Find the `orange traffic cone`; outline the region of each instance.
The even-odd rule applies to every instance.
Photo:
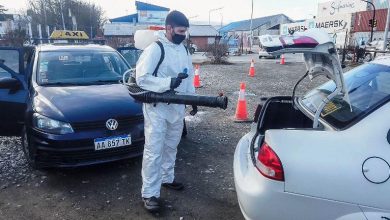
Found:
[[[285,65],[285,58],[283,53],[281,56],[280,64],[282,65]]]
[[[248,121],[248,117],[247,106],[245,95],[245,87],[246,87],[245,83],[242,82],[240,85],[240,89],[238,101],[235,116],[235,121],[237,122],[241,122]]]
[[[195,73],[194,78],[194,87],[196,88],[200,88],[201,86],[200,82],[199,69],[199,65],[196,65]]]
[[[252,58],[250,67],[249,71],[249,75],[250,77],[254,77],[255,75],[254,61]]]

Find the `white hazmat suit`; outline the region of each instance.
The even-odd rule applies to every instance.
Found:
[[[142,168],[142,174],[143,184],[141,193],[143,198],[160,197],[161,183],[171,183],[174,179],[174,169],[177,151],[177,147],[180,141],[183,128],[183,121],[185,114],[185,105],[161,103],[151,104],[144,103],[143,105],[145,140]],[[187,67],[189,77],[183,80],[179,87],[174,90],[178,92],[186,94],[195,94],[195,89],[192,82],[194,76],[191,58],[182,43],[178,45],[171,42],[166,38],[164,31],[158,31],[158,40],[163,44],[165,53],[164,59],[157,72],[157,77],[152,75],[161,57],[161,50],[157,43],[153,43],[146,48],[138,60],[136,67],[136,81],[139,86],[146,90],[161,93],[170,90],[171,78],[176,77]]]

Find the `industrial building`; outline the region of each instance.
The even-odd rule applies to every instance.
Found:
[[[137,13],[125,16],[109,19],[110,23],[105,24],[103,28],[104,30],[104,35],[107,43],[115,47],[119,46],[132,45],[134,42],[134,35],[137,30],[142,30],[147,29],[151,26],[164,26],[165,18],[171,9],[164,7],[142,2],[136,0],[135,4]],[[189,40],[197,46],[198,50],[204,51],[206,49],[208,44],[213,44],[220,36],[217,30],[212,25],[192,25],[191,23],[189,30]]]

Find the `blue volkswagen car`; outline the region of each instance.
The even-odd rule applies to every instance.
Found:
[[[111,47],[91,44],[83,45],[65,45],[47,44],[29,48],[0,48],[0,136],[22,136],[22,149],[30,165],[35,168],[50,167],[74,167],[114,161],[141,155],[143,150],[144,138],[142,106],[129,96],[127,89],[120,82],[124,73],[131,68],[122,55]]]

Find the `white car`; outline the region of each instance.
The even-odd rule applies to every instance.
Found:
[[[376,53],[372,51],[383,51],[383,47],[385,43],[385,41],[381,40],[376,40],[378,41],[374,41],[367,43],[367,45],[365,47],[366,52],[364,56],[364,61],[367,62],[371,61],[372,60],[376,57],[383,56],[387,54],[385,53],[378,52]],[[385,51],[389,52],[388,43],[385,48]]]
[[[273,35],[263,35],[258,38],[262,40],[261,41],[259,45],[259,49],[258,56],[259,54],[259,59],[264,58],[274,58],[272,59],[280,58],[280,54],[274,55],[268,52],[264,46],[261,42],[265,43],[266,44],[270,41],[274,40],[279,38],[279,36]]]
[[[241,211],[246,219],[261,220],[277,220],[281,219],[296,220],[390,220],[390,66],[390,57],[383,57],[354,69],[343,75],[337,56],[330,42],[320,34],[307,31],[304,37],[294,35],[287,37],[284,42],[275,42],[267,46],[275,53],[303,52],[309,76],[325,75],[332,80],[300,97],[271,97],[257,108],[258,119],[249,133],[242,137],[237,146],[234,157],[234,178],[237,195]]]
[[[259,59],[264,58],[270,58],[275,59],[280,58],[280,55],[275,55],[277,56],[272,55],[265,50],[261,48],[259,50],[258,56],[259,54]]]
[[[191,43],[189,47],[189,51],[192,55],[193,54],[198,51],[198,49],[197,45],[196,45],[192,43]]]

